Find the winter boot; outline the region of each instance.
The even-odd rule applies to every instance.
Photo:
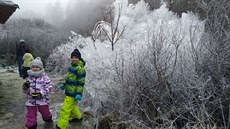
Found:
[[[56,129],[60,129],[62,128],[58,127],[58,125],[56,125]]]
[[[37,122],[34,126],[27,128],[30,129],[37,129]]]
[[[53,123],[52,116],[47,120],[42,119],[47,123],[52,124]]]
[[[79,118],[74,118],[68,121],[71,122],[81,122],[83,119],[82,118],[78,119]]]

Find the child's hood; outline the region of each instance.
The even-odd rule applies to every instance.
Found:
[[[84,67],[86,63],[86,62],[81,58],[79,62],[82,63],[80,65]]]
[[[75,65],[83,67],[84,67],[86,63],[82,58],[79,60],[80,61],[75,64],[71,64],[74,65]]]
[[[33,56],[29,53],[25,53],[24,57],[25,55],[25,58],[31,58]]]

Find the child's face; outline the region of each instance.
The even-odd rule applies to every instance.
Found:
[[[36,66],[34,66],[30,69],[35,72],[36,72],[41,70],[41,68]]]
[[[72,57],[71,58],[71,62],[73,63],[77,63],[79,60],[80,59],[74,56]]]

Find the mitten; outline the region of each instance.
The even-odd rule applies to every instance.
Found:
[[[59,89],[64,90],[65,88],[65,83],[60,83],[58,87]]]
[[[30,86],[30,83],[29,82],[25,82],[25,84],[24,82],[22,86],[23,90],[28,90]]]
[[[42,99],[42,94],[40,93],[39,92],[36,98],[38,100]]]
[[[82,95],[78,94],[75,96],[75,100],[81,101],[79,100],[81,100],[81,96]]]

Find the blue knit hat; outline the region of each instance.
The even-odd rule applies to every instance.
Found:
[[[81,59],[81,54],[78,49],[74,49],[74,50],[71,54],[71,59],[73,56],[78,58]]]

